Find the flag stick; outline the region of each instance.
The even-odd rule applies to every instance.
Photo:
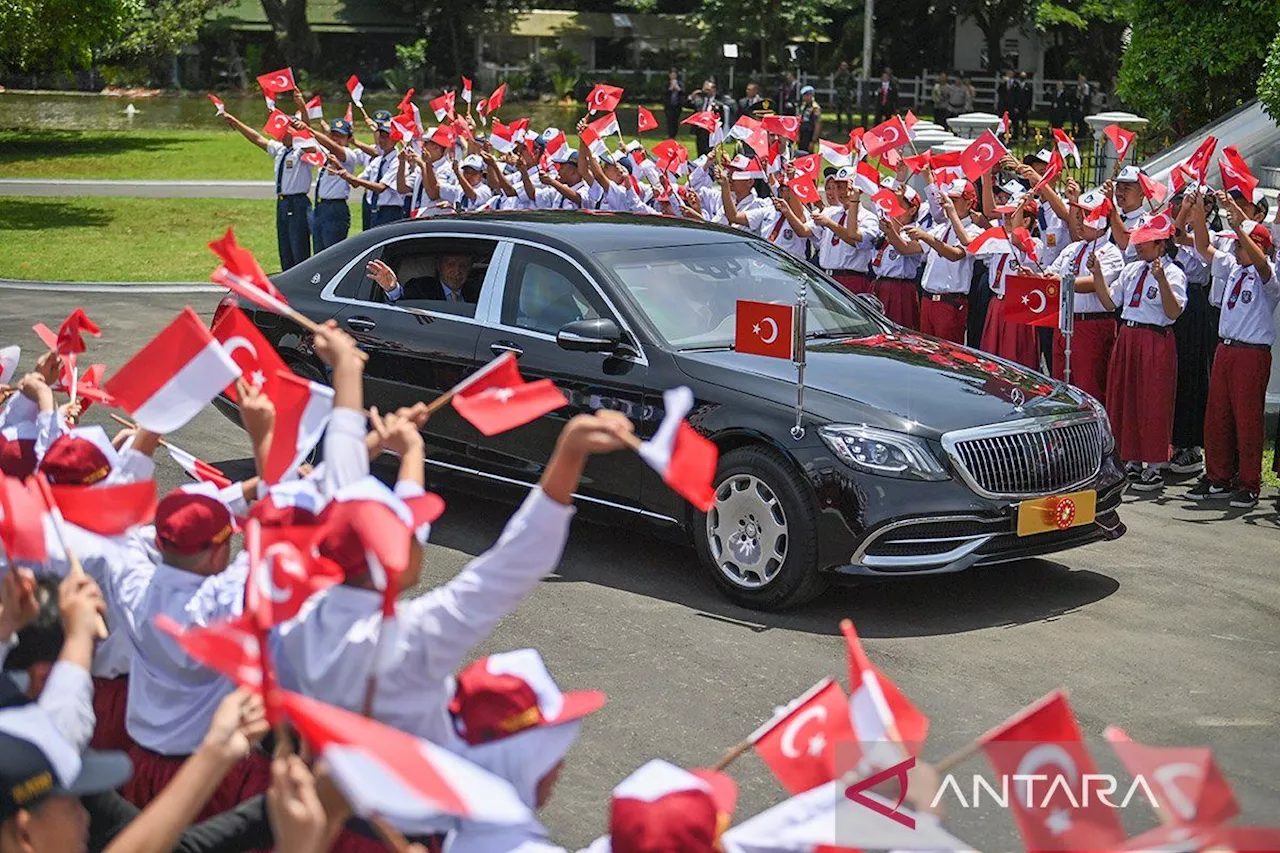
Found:
[[[751,748],[754,743],[753,739],[749,737],[740,742],[725,752],[721,757],[710,769],[717,771],[723,771],[733,762]]]
[[[73,403],[77,397],[78,381],[78,364],[73,363],[72,368],[70,391],[70,399]]]
[[[981,748],[981,740],[975,740],[958,750],[945,757],[934,766],[940,776],[944,775],[952,769],[975,755]]]
[[[135,429],[140,429],[136,423],[132,422],[116,413],[112,412],[109,416],[115,421],[126,428]],[[159,445],[167,448],[171,445],[161,436],[158,440]]]
[[[409,853],[410,845],[405,836],[387,822],[378,813],[372,813],[368,819],[380,839],[390,848],[398,853]]]
[[[273,299],[277,303],[279,313],[287,317],[313,334],[319,333],[321,329],[320,325],[287,304]],[[258,289],[257,285],[248,280],[229,271],[224,271],[225,276],[248,288]],[[363,350],[357,349],[357,354],[362,362],[367,362],[368,356]]]

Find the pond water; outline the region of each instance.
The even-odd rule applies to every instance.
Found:
[[[2,92],[0,96],[0,129],[120,130],[143,129],[212,129],[218,126],[213,106],[203,94],[171,95],[133,99],[87,94],[63,94]],[[528,116],[533,127],[541,129],[552,125],[569,131],[585,110],[580,106],[565,107],[552,103],[508,103],[502,108],[501,117],[511,120]],[[237,95],[228,93],[220,96],[229,110],[252,125],[266,116],[265,103],[260,95]],[[395,110],[400,96],[388,94],[366,94],[365,107],[370,113],[379,108]],[[617,114],[624,133],[634,133],[636,118],[635,108],[623,108]],[[325,117],[336,117],[346,110],[346,101],[330,101]],[[424,113],[424,123],[433,118],[425,103],[418,103]],[[125,112],[130,103],[137,111],[132,117]]]

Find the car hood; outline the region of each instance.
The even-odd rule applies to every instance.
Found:
[[[904,333],[840,340],[810,340],[807,350],[805,411],[811,416],[832,423],[860,423],[935,435],[975,426],[1089,409],[1077,392],[1040,374],[972,349],[916,334]],[[679,353],[680,366],[691,378],[742,391],[789,406],[795,406],[796,369],[790,361],[730,351],[692,351]]]

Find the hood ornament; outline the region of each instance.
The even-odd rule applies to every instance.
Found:
[[[1015,387],[1010,390],[1010,402],[1013,404],[1015,412],[1020,414],[1024,411],[1023,406],[1026,401],[1025,394],[1020,388]]]

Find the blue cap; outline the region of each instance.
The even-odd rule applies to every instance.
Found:
[[[330,124],[330,133],[342,134],[350,136],[352,133],[352,124],[344,119],[334,119]]]
[[[374,112],[371,117],[374,122],[390,122],[393,117],[389,110],[381,109]]]
[[[567,159],[563,161],[576,166],[579,162],[579,153],[577,150],[573,150],[568,154]]]

